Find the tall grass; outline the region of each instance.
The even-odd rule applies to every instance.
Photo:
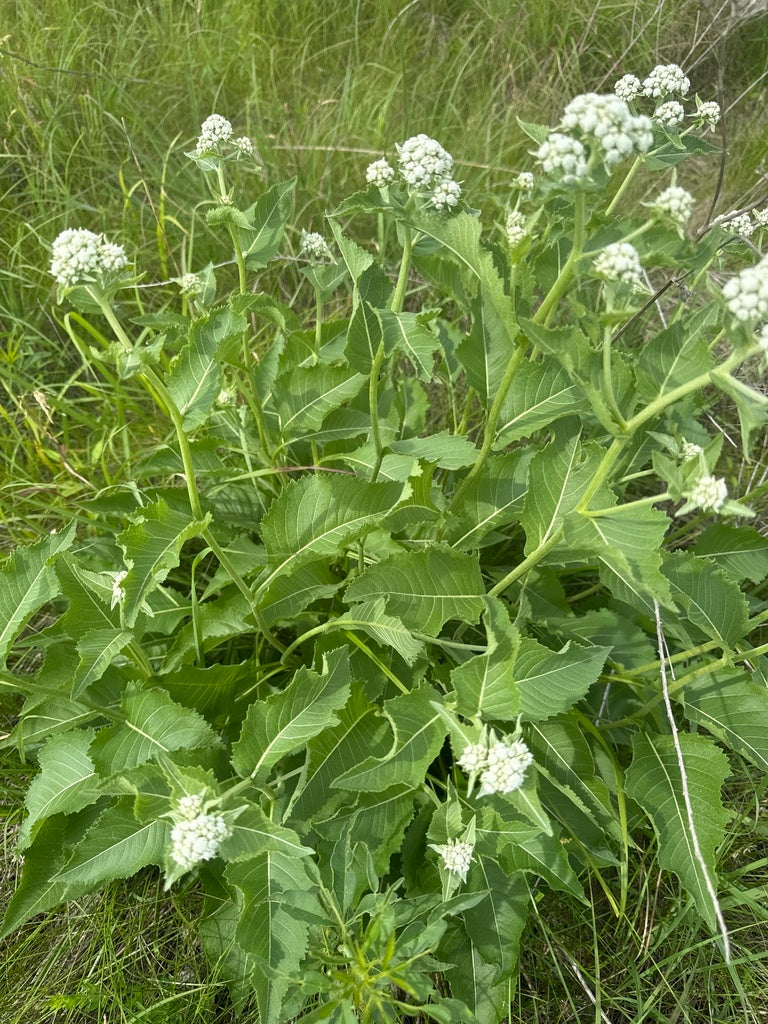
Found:
[[[90,499],[126,479],[122,440],[125,429],[159,444],[132,384],[96,380],[78,356],[55,310],[46,247],[66,225],[103,230],[123,244],[150,283],[223,257],[200,217],[189,232],[189,213],[204,199],[198,176],[184,157],[206,116],[216,110],[255,141],[264,177],[245,182],[257,195],[267,182],[298,176],[295,227],[322,230],[324,211],[355,187],[370,159],[417,131],[435,135],[455,156],[469,202],[498,217],[514,173],[531,165],[530,144],[516,120],[555,123],[566,100],[580,91],[605,91],[626,71],[644,75],[656,62],[680,62],[703,98],[718,98],[724,110],[725,156],[700,160],[682,183],[717,212],[768,201],[767,79],[768,13],[738,19],[730,2],[693,3],[688,0],[598,0],[576,5],[557,0],[326,0],[143,0],[142,4],[49,0],[0,3],[0,465],[0,550],[35,537],[74,515],[87,522]],[[733,908],[736,952],[732,969],[716,963],[677,892],[660,890],[653,846],[636,855],[632,905],[618,928],[596,895],[592,911],[566,902],[542,915],[530,929],[512,1021],[691,1021],[765,1019],[768,975],[768,914],[759,900]],[[225,997],[189,941],[183,918],[197,913],[195,892],[159,896],[154,876],[148,873],[58,914],[48,914],[5,944],[0,963],[0,1020],[5,1024],[67,1024],[195,1021],[216,1024],[231,1020]],[[764,887],[765,849],[756,849],[750,820],[766,809],[764,791],[733,793],[732,870]],[[12,838],[28,768],[6,753],[0,780],[7,843],[0,875],[6,894],[13,885]],[[114,387],[121,387],[130,422],[114,419]],[[0,733],[7,731],[15,708],[1,707]]]

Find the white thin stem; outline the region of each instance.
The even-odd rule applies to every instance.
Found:
[[[682,790],[694,854],[701,870],[707,891],[712,903],[722,939],[724,960],[728,966],[731,962],[731,952],[729,935],[716,892],[700,847],[693,811],[684,759],[671,703],[667,678],[666,664],[667,652],[658,602],[654,598],[654,612],[656,625],[660,670],[665,708],[672,734],[680,773]]]

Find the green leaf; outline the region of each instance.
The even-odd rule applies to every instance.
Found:
[[[129,797],[106,809],[88,831],[70,859],[56,877],[68,886],[93,886],[113,879],[129,877],[145,866],[152,864],[161,864],[170,835],[170,823],[161,819],[145,824],[138,823],[133,813],[133,798]]]
[[[586,903],[584,890],[568,860],[565,849],[557,835],[539,834],[535,836],[522,838],[515,843],[505,846],[500,859],[509,875],[519,871],[531,873],[542,878],[549,884],[550,888],[567,893]]]
[[[558,652],[552,651],[531,638],[525,637],[521,639],[514,670],[515,681],[520,693],[522,719],[528,721],[541,721],[570,709],[599,677],[611,648],[577,645],[570,642]]]
[[[443,545],[436,545],[421,551],[403,552],[371,566],[350,584],[346,592],[346,599],[349,603],[385,598],[387,612],[408,624],[412,630],[436,637],[447,620],[476,622],[481,614],[485,590],[477,560],[471,556],[459,553]]]
[[[543,361],[523,363],[518,369],[503,405],[493,449],[497,450],[521,438],[526,437],[568,415],[580,415],[589,411],[589,403],[582,390],[571,380],[567,370],[544,357]]]
[[[572,427],[561,424],[552,441],[535,455],[530,463],[527,492],[523,511],[519,517],[526,534],[525,553],[529,554],[552,538],[563,525],[565,518],[575,509],[594,475],[600,456],[591,444],[586,451],[580,444],[578,433],[574,434]]]
[[[764,684],[753,681],[745,671],[727,672],[710,672],[686,683],[683,693],[686,717],[704,727],[733,750],[747,758],[764,772],[768,770],[768,690]]]
[[[333,784],[345,771],[352,770],[373,752],[382,755],[388,750],[391,742],[389,731],[378,706],[367,701],[362,684],[353,684],[349,701],[337,714],[338,724],[330,726],[307,742],[307,761],[291,805],[291,819],[297,822],[311,822],[321,814],[342,804],[349,797],[342,791],[332,789]]]
[[[129,569],[122,583],[125,592],[124,607],[125,622],[129,627],[134,625],[147,595],[164,581],[171,569],[178,564],[181,549],[186,541],[200,534],[209,522],[209,515],[203,521],[197,520],[182,512],[172,510],[162,498],[155,503],[145,508],[138,514],[131,525],[118,535],[117,541],[123,551]]]
[[[447,522],[446,538],[454,548],[461,550],[469,550],[481,546],[486,535],[496,528],[516,522],[524,506],[527,487],[527,461],[518,451],[498,456],[491,456],[465,492],[460,506]]]
[[[394,738],[391,750],[384,757],[370,756],[342,774],[332,783],[333,787],[370,792],[381,792],[403,784],[416,789],[423,781],[425,771],[440,751],[447,732],[442,716],[436,711],[431,702],[439,699],[439,694],[425,683],[408,694],[392,698],[384,703],[384,713],[390,722]]]
[[[246,860],[260,855],[268,851],[280,852],[292,857],[307,856],[313,853],[312,849],[303,845],[297,833],[271,820],[259,806],[250,803],[237,817],[231,825],[231,834],[220,843],[219,852],[224,859],[230,862]]]
[[[64,532],[50,535],[33,545],[16,549],[3,563],[0,569],[0,666],[4,666],[13,641],[31,616],[59,593],[59,581],[51,564],[59,554],[68,549],[74,538],[75,526],[73,522]]]
[[[383,340],[382,326],[377,311],[367,302],[363,300],[358,303],[348,326],[345,354],[349,366],[367,376],[371,371],[379,347]]]
[[[112,583],[106,575],[89,571],[78,564],[72,556],[66,555],[57,560],[55,568],[60,581],[62,590],[69,603],[67,610],[58,621],[57,625],[65,634],[79,639],[91,630],[120,629],[120,616],[117,608],[111,609]]]
[[[341,581],[333,575],[327,565],[318,562],[303,565],[289,576],[283,576],[276,578],[265,594],[262,615],[265,622],[270,626],[281,620],[295,620],[299,613],[315,601],[324,598],[332,597],[340,587]]]
[[[454,435],[446,430],[424,437],[407,438],[393,441],[388,445],[389,451],[412,456],[422,461],[428,462],[449,470],[454,470],[474,465],[480,453],[473,443],[464,435]]]
[[[102,786],[88,752],[94,734],[92,730],[77,730],[49,739],[38,753],[40,770],[31,783],[25,797],[25,805],[28,813],[19,833],[17,848],[22,850],[29,846],[39,828],[41,822],[52,815],[73,813],[97,801],[102,794]]]
[[[245,258],[246,267],[250,270],[257,270],[265,267],[276,254],[281,246],[286,224],[291,214],[292,206],[292,193],[296,183],[296,177],[285,182],[276,184],[269,189],[245,212],[251,227],[238,229],[238,235]]]
[[[466,373],[468,383],[477,392],[484,407],[490,408],[505,372],[513,351],[507,327],[493,306],[479,299],[472,304],[473,321],[470,332],[459,345],[456,351],[456,357]]]
[[[729,375],[713,374],[712,380],[718,388],[730,397],[736,405],[741,428],[742,448],[745,459],[749,456],[755,436],[768,420],[768,397],[762,393]]]
[[[42,821],[32,846],[26,850],[20,881],[6,908],[0,939],[5,938],[27,920],[59,904],[66,898],[67,886],[57,876],[57,871],[64,861],[66,853],[65,841],[68,837],[68,822],[64,815],[57,815]]]
[[[153,677],[152,683],[166,692],[175,703],[197,712],[209,721],[237,717],[238,711],[234,701],[244,692],[254,688],[254,662],[250,660],[239,664],[213,664],[205,668],[189,665],[180,670]]]
[[[633,738],[633,760],[626,774],[625,785],[627,794],[641,805],[651,820],[659,843],[659,865],[674,872],[693,899],[698,911],[714,932],[717,926],[714,904],[708,889],[704,872],[695,853],[683,792],[681,775],[672,735],[637,734]],[[701,853],[712,886],[716,889],[715,852],[724,837],[726,824],[730,816],[721,803],[720,788],[730,772],[726,756],[711,739],[702,735],[681,733],[679,739],[683,754],[691,806]]]
[[[372,483],[352,476],[339,476],[332,481],[321,473],[290,482],[271,505],[261,524],[262,537],[269,553],[268,575],[259,585],[257,594],[263,594],[278,576],[290,574],[302,565],[312,561],[338,555],[345,546],[379,525],[382,516],[393,509],[405,492],[400,482]]]
[[[463,919],[467,933],[485,963],[494,965],[497,969],[495,982],[510,978],[516,970],[519,958],[520,941],[527,917],[530,894],[528,884],[521,874],[509,876],[496,861],[484,858],[472,865],[464,892],[485,892],[485,898],[479,903],[463,912]]]
[[[455,998],[461,1000],[474,1016],[479,1024],[496,1024],[507,1017],[514,993],[514,983],[510,980],[494,983],[499,971],[494,964],[486,962],[476,944],[469,938],[463,925],[459,923],[450,926],[438,951],[441,958],[454,965],[443,971]]]
[[[410,361],[419,379],[427,381],[432,379],[434,368],[434,354],[440,347],[439,339],[420,318],[420,314],[407,312],[395,313],[385,308],[377,311],[381,325],[386,352],[399,351]]]
[[[385,602],[383,598],[354,604],[338,621],[339,628],[362,629],[379,643],[393,648],[409,665],[413,665],[424,649],[424,643],[414,638],[411,632],[400,619],[385,612]]]
[[[250,706],[238,740],[232,746],[232,765],[241,777],[252,777],[257,784],[265,779],[274,765],[284,757],[305,745],[307,741],[338,721],[335,713],[345,705],[350,691],[348,652],[346,646],[332,651],[323,657],[323,672],[319,674],[304,666],[300,667],[286,689]]]
[[[706,529],[694,544],[693,551],[696,555],[712,561],[734,579],[739,580],[747,579],[756,584],[762,583],[768,575],[768,538],[762,535],[752,526],[734,526],[718,523]]]
[[[174,702],[163,689],[151,688],[127,693],[122,703],[125,721],[100,730],[91,746],[91,754],[100,773],[105,776],[128,770],[164,754],[177,750],[219,746],[221,742],[218,736],[199,714]]]
[[[282,436],[288,440],[319,429],[327,414],[356,396],[365,384],[366,378],[361,373],[351,372],[345,368],[319,364],[312,366],[295,368],[279,377],[274,388],[275,402],[279,417]]]
[[[486,721],[497,719],[514,722],[520,710],[520,691],[514,680],[514,666],[520,634],[510,621],[506,606],[499,599],[487,598],[484,616],[488,645],[485,653],[471,658],[452,671],[451,680],[457,699],[457,710],[461,715],[471,718],[479,715]]]
[[[685,609],[688,622],[694,625],[708,637],[728,647],[744,637],[749,630],[749,611],[746,600],[738,585],[710,562],[686,552],[678,552],[668,556],[664,563],[664,572],[671,582],[673,594],[677,602]]]
[[[203,914],[199,922],[200,938],[213,974],[221,983],[226,985],[236,1013],[241,1013],[252,990],[252,980],[256,963],[255,958],[240,947],[235,938],[237,923],[243,911],[243,895],[238,889],[226,886],[219,872],[202,865],[198,872],[205,895]]]
[[[404,833],[413,816],[414,792],[411,786],[400,784],[382,792],[361,794],[355,806],[350,808],[343,803],[331,814],[324,810],[324,818],[313,821],[313,828],[319,835],[332,840],[339,839],[345,832],[349,833],[351,841],[365,843],[372,854],[375,871],[381,876],[387,874],[391,857],[401,849]],[[340,795],[348,800],[350,795],[340,790]]]
[[[189,333],[189,341],[174,360],[166,378],[169,394],[182,415],[184,430],[192,432],[204,422],[212,408],[221,389],[222,383],[220,360],[226,353],[226,345],[239,342],[248,325],[244,316],[234,314],[228,307],[219,307],[193,323]]]
[[[320,909],[302,858],[291,857],[281,852],[270,851],[244,862],[229,865],[226,870],[226,878],[243,892],[243,906],[236,934],[238,944],[255,958],[252,982],[256,995],[260,1024],[280,1024],[282,1003],[289,985],[298,978],[299,968],[307,949],[308,926],[302,915],[308,910]]]
[[[108,667],[133,638],[133,632],[117,629],[93,630],[86,632],[78,642],[77,646],[80,660],[72,681],[71,696],[75,699],[81,694],[94,682],[101,678]]]
[[[697,330],[691,330],[689,326],[679,321],[657,334],[643,345],[636,365],[637,395],[647,403],[712,368],[715,363],[709,349],[709,341]]]

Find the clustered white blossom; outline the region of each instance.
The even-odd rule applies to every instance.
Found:
[[[528,193],[533,190],[535,183],[535,177],[532,172],[524,171],[519,173],[513,183],[513,186],[523,192]]]
[[[703,453],[703,450],[701,446],[695,443],[683,439],[681,448],[682,448],[682,458],[687,461],[694,458]]]
[[[332,254],[325,240],[321,234],[317,232],[308,232],[302,228],[300,244],[300,252],[306,256],[311,260],[328,260],[332,259]]]
[[[446,870],[459,876],[465,882],[472,858],[474,848],[473,844],[454,839],[445,844],[436,845],[430,844],[441,857]]]
[[[768,256],[764,256],[756,265],[746,268],[724,284],[723,293],[729,309],[738,320],[745,322],[752,320],[757,321],[768,319]]]
[[[629,242],[616,242],[606,246],[595,261],[594,268],[596,272],[608,280],[638,286],[642,284],[642,269],[636,249]]]
[[[239,152],[246,156],[254,156],[254,149],[252,141],[247,137],[239,137],[234,140],[233,144]]]
[[[415,188],[421,188],[451,177],[453,166],[453,158],[437,141],[421,133],[396,146],[401,174],[408,185]]]
[[[704,511],[719,511],[727,499],[728,495],[727,486],[724,479],[708,475],[703,475],[699,479],[687,497],[690,503]]]
[[[431,196],[430,201],[435,208],[440,211],[457,206],[461,193],[461,189],[459,183],[452,179],[444,179],[436,184]]]
[[[236,395],[231,389],[224,388],[219,391],[216,400],[216,405],[223,407],[230,407],[236,404]]]
[[[537,158],[542,164],[545,173],[552,175],[561,175],[564,184],[572,184],[577,182],[587,174],[586,150],[580,141],[562,133],[552,131],[536,153]]]
[[[575,97],[566,107],[560,125],[569,132],[579,132],[595,140],[607,168],[611,168],[633,154],[646,152],[651,146],[653,139],[650,120],[645,115],[634,115],[625,101],[614,94],[586,93]]]
[[[127,260],[123,247],[107,241],[103,234],[97,234],[86,229],[66,229],[57,236],[52,245],[51,273],[60,285],[67,287],[92,281],[99,275],[111,275],[127,267]]]
[[[754,232],[756,226],[751,219],[749,213],[743,213],[732,217],[728,220],[725,226],[734,231],[742,237],[749,238]]]
[[[171,857],[183,868],[190,869],[200,862],[211,859],[216,856],[221,842],[231,833],[222,816],[199,813],[195,813],[196,805],[192,803],[196,797],[184,797],[179,803],[180,812],[186,816],[175,824],[171,832]],[[182,812],[181,807],[182,801],[188,801]]]
[[[204,286],[201,278],[196,273],[184,273],[178,281],[182,294],[189,295],[195,295],[201,293]]]
[[[642,84],[644,96],[655,98],[675,94],[684,96],[688,93],[690,86],[690,81],[679,66],[674,64],[656,65]]]
[[[199,137],[197,141],[195,152],[200,156],[205,154],[218,152],[220,144],[228,141],[232,138],[233,130],[231,123],[225,118],[218,114],[212,114],[203,121]]]
[[[642,84],[636,76],[632,74],[626,74],[615,83],[614,90],[616,96],[628,103],[633,101],[642,91]]]
[[[193,820],[201,814],[204,802],[204,798],[202,794],[192,794],[181,797],[176,804],[174,809],[177,816],[186,820]]]
[[[468,774],[480,773],[480,785],[479,796],[489,795],[495,793],[510,793],[522,785],[527,769],[533,761],[533,756],[522,739],[515,739],[508,743],[496,739],[492,732],[488,743],[471,743],[466,746],[456,763]]]
[[[690,218],[694,203],[693,196],[680,186],[671,185],[656,197],[653,204],[655,208],[667,215],[681,227],[685,225]]]
[[[525,226],[526,217],[517,210],[508,212],[506,220],[506,233],[509,245],[514,249],[526,236],[527,232]]]
[[[382,158],[369,164],[366,171],[366,180],[369,184],[373,184],[380,188],[384,187],[395,178],[395,171],[386,159]]]
[[[710,128],[711,131],[714,131],[721,118],[721,110],[719,104],[714,101],[705,101],[698,106],[697,114],[702,124]]]
[[[653,119],[657,122],[668,128],[672,128],[678,126],[684,120],[685,114],[684,107],[677,100],[671,100],[661,104],[654,112]]]
[[[768,226],[768,206],[760,210],[754,210],[753,215],[757,226],[762,227]]]

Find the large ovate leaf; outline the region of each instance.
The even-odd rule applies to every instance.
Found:
[[[484,539],[492,530],[515,522],[523,509],[527,490],[527,463],[517,451],[501,455],[491,456],[466,490],[459,506],[447,521],[445,538],[457,550],[468,550],[480,547]]]
[[[725,573],[707,560],[685,552],[678,552],[669,556],[664,563],[664,571],[671,584],[675,600],[685,609],[688,622],[694,625],[706,636],[728,647],[743,638],[748,631],[749,611],[746,600],[737,583],[727,577]]]
[[[68,549],[74,539],[75,523],[66,530],[46,537],[36,544],[16,550],[4,561],[0,570],[0,666],[4,666],[13,641],[30,617],[59,593],[59,581],[52,565],[57,556]]]
[[[72,680],[71,695],[75,699],[93,683],[101,678],[107,668],[133,638],[132,632],[124,630],[108,628],[87,631],[77,643],[80,660]]]
[[[507,1016],[516,986],[511,979],[495,983],[499,970],[494,964],[486,961],[477,946],[467,934],[463,924],[457,923],[450,926],[439,948],[439,952],[444,961],[452,965],[444,971],[451,987],[451,991],[455,998],[460,999],[473,1014],[479,1024],[496,1024]]]
[[[340,628],[348,628],[354,630],[362,630],[378,642],[395,650],[409,665],[413,665],[423,651],[424,645],[422,641],[417,640],[401,620],[385,611],[385,602],[383,598],[379,598],[352,605],[349,610],[337,623]]]
[[[292,194],[297,180],[293,178],[270,187],[246,212],[249,228],[239,227],[238,234],[247,268],[253,270],[265,267],[278,251],[282,242],[285,227],[292,210]]]
[[[549,359],[538,362],[523,363],[517,371],[502,408],[494,448],[502,448],[514,441],[527,436],[565,416],[581,414],[589,410],[589,403],[580,388],[574,384],[566,370]]]
[[[509,874],[494,860],[483,858],[472,866],[466,886],[466,892],[484,893],[484,899],[473,907],[467,909],[462,913],[466,931],[484,962],[496,966],[495,982],[510,978],[518,964],[520,940],[527,918],[527,911],[530,895],[528,884],[521,874]]]
[[[247,860],[268,851],[281,852],[291,857],[309,856],[313,850],[303,845],[297,833],[268,818],[262,809],[254,804],[250,804],[240,812],[232,823],[229,836],[219,844],[219,854],[229,862]]]
[[[422,551],[404,552],[373,565],[351,583],[346,592],[346,598],[349,603],[385,598],[387,612],[397,617],[415,631],[436,637],[447,620],[476,622],[482,610],[485,590],[477,560],[441,545],[436,545]]]
[[[481,716],[486,721],[497,719],[514,722],[520,710],[520,692],[514,677],[514,666],[518,648],[519,634],[510,621],[507,609],[498,599],[488,598],[484,616],[488,645],[485,653],[473,657],[452,671],[451,680],[456,696],[457,711],[467,717]]]
[[[471,466],[475,463],[479,454],[478,450],[465,435],[452,435],[446,430],[423,437],[402,439],[391,442],[388,446],[390,451],[410,455],[417,459],[432,463],[442,468],[453,470]]]
[[[270,507],[261,524],[262,537],[269,553],[268,574],[259,586],[258,593],[262,595],[278,576],[290,574],[303,564],[319,559],[327,559],[338,555],[345,545],[362,536],[379,523],[383,515],[392,510],[403,495],[403,484],[397,482],[373,483],[352,476],[335,476],[332,480],[322,473],[290,483]]]
[[[232,764],[240,776],[253,778],[257,783],[267,777],[271,769],[279,760],[305,744],[313,737],[338,721],[335,713],[345,705],[350,691],[350,677],[347,648],[343,647],[334,650],[324,657],[322,674],[303,666],[299,669],[286,689],[250,706],[239,737],[232,747]]]
[[[583,696],[600,675],[606,658],[610,652],[610,648],[594,646],[585,646],[569,643],[559,651],[552,651],[531,638],[526,637],[521,639],[514,670],[515,682],[520,694],[520,703],[522,718],[528,721],[541,721],[568,710]]]
[[[708,559],[726,571],[729,576],[737,580],[747,579],[756,584],[760,584],[768,575],[768,539],[751,526],[718,523],[705,530],[697,540],[693,549],[696,555]]]
[[[469,383],[480,397],[481,401],[486,408],[490,408],[513,352],[506,327],[494,307],[478,298],[472,305],[473,320],[471,330],[458,347],[456,353],[457,358],[465,371]]]
[[[415,788],[419,786],[429,765],[441,748],[448,729],[442,717],[432,704],[440,695],[427,684],[423,684],[411,693],[393,698],[385,702],[384,709],[392,728],[393,742],[390,751],[382,757],[370,756],[345,772],[332,783],[335,787],[370,792],[380,792],[402,784]]]
[[[633,737],[633,759],[626,775],[626,793],[641,805],[651,820],[659,843],[658,859],[660,866],[674,872],[693,899],[699,912],[714,932],[717,926],[715,908],[707,881],[716,889],[715,853],[723,839],[729,815],[721,803],[721,788],[730,771],[726,756],[709,737],[685,733],[679,735],[689,796],[699,846],[706,872],[697,858],[683,790],[683,780],[672,735],[638,734]]]
[[[638,394],[646,403],[699,375],[705,373],[713,367],[713,360],[708,339],[679,320],[661,331],[646,343],[641,350],[636,367],[636,374]]]
[[[754,680],[744,671],[719,671],[705,674],[691,680],[684,688],[683,695],[687,717],[705,728],[734,751],[744,756],[764,772],[768,770],[768,687]]]
[[[377,310],[382,329],[385,351],[399,351],[408,358],[420,380],[428,381],[433,377],[434,353],[440,346],[439,339],[420,318],[419,314],[407,312],[396,313],[386,309]]]
[[[199,714],[174,702],[163,689],[151,688],[127,693],[123,701],[124,721],[100,730],[92,744],[91,754],[98,769],[104,776],[128,770],[176,750],[218,746],[221,742],[217,734]]]
[[[134,519],[133,525],[128,527],[118,536],[117,540],[124,553],[128,572],[122,582],[124,593],[124,616],[128,626],[134,625],[143,604],[150,591],[159,586],[178,563],[181,549],[188,540],[200,534],[207,527],[208,519],[198,520],[182,512],[174,510],[161,498],[156,503],[141,510]]]
[[[274,388],[275,404],[279,416],[282,435],[286,439],[294,438],[319,429],[327,414],[356,396],[365,384],[366,376],[342,367],[318,365],[296,367],[279,377]]]

